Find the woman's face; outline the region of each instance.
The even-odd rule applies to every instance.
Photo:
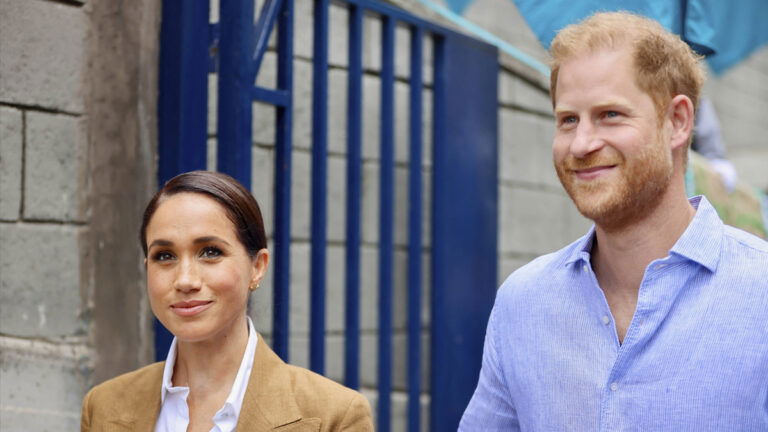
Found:
[[[266,268],[266,250],[260,251],[255,258],[251,258],[237,237],[234,225],[227,216],[223,207],[212,199],[202,194],[190,193],[179,193],[164,199],[155,212],[147,226],[146,239],[148,250],[146,265],[149,298],[153,312],[163,325],[181,341],[196,342],[230,335],[235,326],[245,326],[246,306],[250,286],[260,282]]]

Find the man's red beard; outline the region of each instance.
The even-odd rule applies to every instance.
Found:
[[[606,146],[598,152],[579,160],[570,154],[560,163],[554,162],[559,179],[581,214],[603,228],[609,230],[621,229],[641,219],[658,206],[670,183],[673,171],[672,156],[662,145],[661,140],[658,140],[629,159],[613,148]],[[582,170],[597,166],[614,166],[615,172],[607,173],[606,177],[589,180],[582,180],[576,177],[574,170]]]

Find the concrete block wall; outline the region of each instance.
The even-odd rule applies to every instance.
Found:
[[[79,427],[80,401],[87,387],[93,353],[88,343],[89,324],[87,298],[91,288],[88,279],[86,244],[89,227],[87,209],[87,147],[83,90],[88,19],[81,5],[34,0],[24,2],[0,0],[0,177],[0,429],[10,431],[75,430]]]
[[[135,1],[129,11],[109,2],[39,0],[0,0],[0,431],[78,430],[82,397],[92,384],[147,363],[151,357],[151,338],[139,267],[140,250],[135,238],[140,208],[151,189],[153,166],[153,125],[155,98],[153,70],[140,67],[147,62],[156,67],[152,52],[157,43],[157,11],[149,1]]]

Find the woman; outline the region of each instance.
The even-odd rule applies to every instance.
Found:
[[[252,195],[234,179],[221,173],[194,171],[172,178],[152,199],[145,210],[140,237],[145,256],[148,293],[152,310],[161,323],[175,335],[166,360],[112,379],[92,389],[84,398],[81,431],[117,429],[167,431],[264,431],[279,428],[286,431],[373,431],[368,401],[361,395],[313,372],[283,363],[256,332],[246,313],[249,292],[257,288],[267,269],[269,257],[261,213]]]

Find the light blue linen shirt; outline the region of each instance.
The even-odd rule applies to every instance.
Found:
[[[613,318],[589,261],[595,230],[560,251],[540,257],[512,274],[499,289],[487,328],[481,373],[476,391],[461,421],[459,431],[768,431],[768,242],[723,224],[709,202],[701,196],[690,199],[697,211],[693,220],[666,257],[649,263],[640,286],[636,311],[621,346],[618,341]]]

